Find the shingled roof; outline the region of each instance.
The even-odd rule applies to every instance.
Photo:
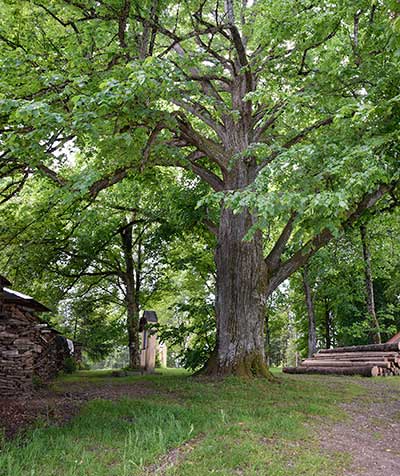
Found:
[[[7,286],[12,286],[9,280],[3,276],[0,275],[0,289],[2,289],[2,294],[1,298],[5,304],[16,304],[25,308],[30,311],[43,312],[51,312],[51,310],[30,296],[11,289]]]
[[[157,323],[158,321],[157,315],[155,311],[149,310],[145,310],[143,314],[143,316],[147,323]]]

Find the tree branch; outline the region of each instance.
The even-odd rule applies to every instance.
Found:
[[[218,236],[218,227],[213,221],[208,218],[204,218],[203,221],[203,222],[206,227],[214,236]]]
[[[294,145],[300,142],[306,138],[309,133],[322,127],[333,123],[333,117],[329,117],[327,118],[316,122],[310,126],[305,128],[281,146],[281,149],[289,149]],[[259,172],[269,164],[277,157],[281,154],[281,150],[278,150],[274,152],[266,159],[260,164],[257,170]]]
[[[224,188],[224,182],[216,175],[212,172],[201,165],[197,164],[198,163],[194,162],[200,158],[200,154],[196,151],[191,154],[187,155],[188,165],[182,165],[182,167],[193,172],[201,178],[206,182],[216,191],[222,191]]]
[[[223,103],[223,100],[211,81],[211,80],[207,79],[200,81],[201,86],[204,93],[213,97],[219,102]],[[174,61],[175,66],[189,79],[191,74],[198,77],[201,77],[201,75],[196,67],[190,67],[190,76]],[[180,43],[176,43],[174,47],[175,52],[181,57],[187,57],[187,54],[183,48]],[[206,45],[201,41],[200,37],[195,38],[200,41],[201,45]],[[221,56],[220,61],[224,60]]]
[[[54,171],[41,162],[40,161],[37,165],[36,163],[36,168],[42,172],[48,177],[55,183],[60,186],[64,186],[68,183],[67,182],[64,178],[60,176]]]
[[[162,124],[157,124],[150,134],[144,149],[143,152],[143,159],[141,165],[140,170],[143,171],[145,167],[151,152],[151,149],[161,131],[162,131]]]
[[[234,10],[233,0],[225,0],[225,8],[226,14],[228,18],[228,27],[230,31],[231,35],[231,39],[234,47],[236,51],[240,70],[244,69],[244,74],[246,81],[246,93],[252,91],[254,86],[253,76],[250,70],[248,58],[246,52],[246,48],[239,31],[235,23],[235,19]],[[236,73],[241,74],[241,70]]]
[[[225,151],[219,144],[208,138],[201,135],[191,126],[190,122],[183,113],[177,113],[176,118],[181,135],[181,138],[185,141],[187,146],[194,146],[212,161],[220,167],[222,171],[225,171],[228,160],[225,155]]]
[[[125,49],[128,47],[125,36],[126,28],[131,6],[131,0],[124,0],[122,8],[119,16],[118,23],[118,35],[120,46]]]
[[[361,60],[359,48],[359,21],[361,16],[363,12],[362,10],[358,10],[355,14],[354,17],[354,21],[352,43],[352,47],[355,58],[355,62],[356,66],[360,66],[361,62]]]
[[[267,294],[272,293],[280,284],[297,270],[306,264],[310,257],[316,253],[321,248],[330,242],[334,236],[330,230],[326,228],[318,234],[304,245],[301,249],[296,252],[287,260],[283,263],[277,265],[275,269],[271,269],[271,278],[268,285]],[[353,212],[349,212],[347,217],[342,224],[342,229],[345,230],[350,228],[358,221],[365,211],[373,207],[385,194],[394,190],[399,183],[398,180],[391,184],[381,184],[375,191],[366,193],[361,200],[357,203]]]
[[[316,48],[335,36],[338,31],[340,24],[340,20],[336,25],[334,29],[321,40],[315,43],[304,49],[298,73],[301,74],[308,74],[308,71],[304,71],[304,67],[306,62],[306,58],[309,51]]]
[[[276,104],[267,112],[265,111],[258,111],[253,117],[254,124],[256,124],[265,118],[265,115],[268,113],[269,117],[261,124],[255,128],[254,135],[254,141],[257,142],[268,128],[272,126],[278,118],[283,111],[287,103],[286,101],[280,101]]]
[[[217,133],[220,138],[224,138],[224,132],[222,124],[221,124],[214,120],[208,110],[203,106],[197,103],[197,104],[190,103],[184,100],[179,100],[173,99],[172,102],[186,111],[192,114],[197,117],[203,122],[210,127]]]
[[[118,168],[113,174],[98,180],[92,184],[89,190],[90,196],[94,198],[99,194],[99,192],[123,180],[128,174],[130,167]]]
[[[293,226],[297,213],[293,212],[288,220],[274,246],[266,258],[265,261],[269,269],[274,269],[280,264],[281,257],[288,242],[291,236],[293,230]]]
[[[3,188],[0,191],[0,196],[3,197],[0,201],[0,205],[2,205],[13,198],[15,196],[20,192],[27,181],[29,177],[29,173],[25,172],[18,182],[13,180]]]
[[[35,3],[35,5],[43,9],[49,15],[60,24],[65,28],[65,27],[70,26],[74,31],[78,37],[80,42],[80,33],[77,27],[74,22],[70,20],[66,22],[61,19],[55,15],[52,11],[42,4],[40,3]]]

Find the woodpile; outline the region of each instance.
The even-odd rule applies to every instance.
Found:
[[[324,374],[351,375],[359,375],[368,377],[383,376],[391,376],[400,375],[400,342],[390,342],[392,343],[364,345],[321,350],[311,358],[303,360],[300,366],[296,367],[288,367],[282,370],[287,373]]]
[[[63,368],[65,359],[71,355],[66,339],[36,316],[34,312],[41,312],[48,309],[31,298],[21,295],[1,286],[8,283],[4,279],[0,283],[0,396],[15,396],[32,392],[35,379],[45,382],[52,378]]]
[[[59,371],[63,368],[65,359],[70,356],[67,340],[45,324],[40,323],[35,316],[26,311],[22,311],[15,305],[5,305],[0,316],[0,396],[10,396],[22,393],[28,393],[32,390],[35,377],[42,382],[48,381],[56,376]]]
[[[31,333],[27,328],[25,320],[20,320],[18,316],[14,316],[15,309],[4,305],[0,318],[0,395],[5,396],[11,396],[20,393],[25,393],[31,390],[32,386],[33,360],[33,352],[31,348],[33,344],[30,338]]]

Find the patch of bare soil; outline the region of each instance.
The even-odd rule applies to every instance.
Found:
[[[398,444],[398,436],[400,432],[400,385],[395,385],[382,379],[372,380],[368,379],[359,382],[369,390],[366,395],[358,398],[350,403],[343,404],[342,407],[350,418],[346,421],[323,429],[319,436],[323,448],[330,452],[344,452],[350,454],[352,458],[352,467],[343,474],[347,476],[400,476],[400,448]]]
[[[39,420],[43,420],[47,424],[61,425],[67,422],[78,413],[79,409],[85,402],[96,399],[117,400],[124,398],[141,398],[147,395],[155,395],[157,391],[150,381],[139,381],[134,383],[98,384],[68,384],[68,391],[53,391],[49,389],[40,389],[30,396],[10,399],[0,399],[0,426],[5,432],[7,438],[13,437]]]

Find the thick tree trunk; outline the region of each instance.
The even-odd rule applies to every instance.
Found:
[[[308,358],[312,357],[316,352],[316,344],[317,346],[316,337],[316,323],[315,318],[314,305],[312,295],[312,291],[309,283],[307,266],[305,266],[302,273],[304,293],[305,293],[305,300],[307,309],[308,319]]]
[[[271,364],[271,336],[269,320],[269,314],[267,310],[265,320],[265,343],[266,361],[268,368]]]
[[[126,269],[124,273],[123,279],[125,286],[125,300],[127,312],[127,330],[128,338],[129,360],[129,368],[136,369],[140,368],[140,353],[139,330],[139,307],[137,291],[135,283],[135,272],[133,256],[133,251],[132,226],[128,226],[121,231],[122,244]]]
[[[218,244],[215,255],[217,271],[217,289],[216,306],[217,328],[217,343],[216,350],[205,370],[205,374],[222,376],[227,375],[270,377],[265,358],[264,345],[265,293],[267,276],[266,267],[263,256],[263,245],[261,233],[257,232],[250,241],[243,239],[253,223],[252,215],[246,210],[235,215],[230,209],[222,208],[218,238]]]
[[[374,293],[371,262],[371,258],[369,249],[367,241],[367,231],[365,225],[361,225],[360,230],[363,252],[365,279],[366,298],[367,310],[373,329],[371,335],[373,343],[377,344],[381,343],[381,337],[378,320],[376,314]]]

